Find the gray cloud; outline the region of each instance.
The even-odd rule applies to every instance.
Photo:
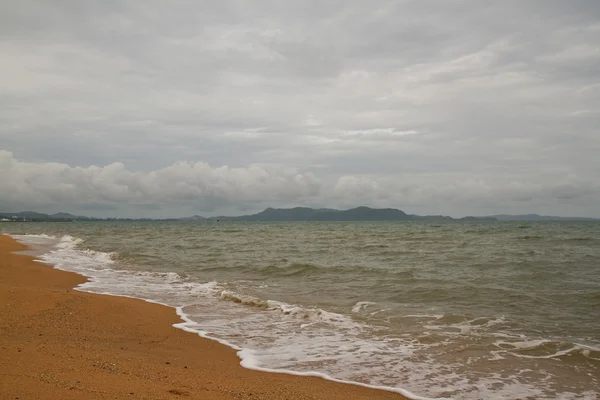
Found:
[[[92,5],[75,2],[20,1],[0,5],[0,77],[0,147],[3,151],[1,184],[0,205],[14,208],[27,203],[41,210],[76,207],[101,213],[110,205],[118,215],[177,215],[190,211],[213,213],[253,210],[266,205],[395,206],[414,212],[458,215],[503,212],[546,212],[555,214],[597,216],[600,137],[600,6],[594,1],[529,0],[496,2],[428,0],[379,1],[371,4],[357,1],[266,1],[259,4],[236,1],[135,2],[114,0]]]

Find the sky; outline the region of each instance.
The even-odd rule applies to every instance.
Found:
[[[452,216],[535,213],[566,216],[600,217],[600,3],[596,0],[410,0],[388,1],[339,0],[187,1],[128,1],[22,0],[0,2],[0,211],[30,210],[114,217],[172,217],[246,214],[272,207],[298,206],[348,208],[361,205],[399,208],[408,213]]]

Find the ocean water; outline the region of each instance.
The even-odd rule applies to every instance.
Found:
[[[492,399],[600,399],[600,222],[517,222],[371,223],[90,222],[84,223],[2,223],[0,230],[30,244],[40,259],[65,270],[78,272],[90,278],[79,290],[147,299],[175,307],[185,322],[177,326],[220,341],[238,349],[244,367],[312,374],[400,391],[414,398]]]

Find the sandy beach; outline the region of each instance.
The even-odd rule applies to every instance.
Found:
[[[86,279],[74,273],[60,271],[35,261],[31,256],[11,253],[28,249],[7,235],[0,235],[0,344],[2,355],[0,359],[0,399],[168,399],[182,398],[201,399],[405,399],[399,394],[329,381],[315,377],[305,377],[248,370],[242,367],[234,350],[218,343],[172,327],[180,320],[173,309],[139,300],[78,292],[72,289]]]

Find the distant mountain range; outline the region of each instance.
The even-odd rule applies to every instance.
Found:
[[[209,219],[215,219],[233,221],[405,221],[428,220],[454,220],[453,218],[441,215],[423,216],[408,214],[398,209],[388,208],[382,209],[378,209],[363,206],[346,210],[324,209],[316,209],[305,207],[298,207],[287,209],[268,208],[263,211],[256,214],[231,217],[214,217]],[[481,218],[466,217],[470,219],[496,220],[488,217]]]
[[[176,219],[160,219],[164,220],[195,221],[212,221],[216,220],[223,221],[600,221],[600,219],[569,217],[541,216],[536,214],[518,215],[508,215],[504,214],[481,217],[467,217],[456,219],[451,217],[439,215],[432,215],[422,216],[406,213],[401,210],[392,208],[377,209],[363,206],[346,210],[326,209],[328,208],[316,209],[305,207],[299,207],[284,209],[268,208],[256,214],[237,216],[224,216],[207,218],[197,215],[189,217]],[[142,218],[138,219],[120,218],[94,218],[82,216],[78,216],[68,213],[47,214],[29,211],[14,213],[0,213],[0,220],[7,221],[30,221],[34,222],[49,221],[57,222],[84,221],[112,221],[119,220],[130,221],[157,220]]]
[[[536,214],[514,215],[498,214],[500,215],[493,215],[492,217],[500,221],[600,221],[600,218],[571,217],[545,216]]]
[[[16,220],[37,221],[62,221],[85,220],[93,220],[95,219],[83,216],[77,216],[67,213],[62,212],[54,214],[48,214],[40,213],[32,211],[21,211],[23,212],[11,213],[0,213],[0,219]]]
[[[15,221],[38,222],[61,222],[84,221],[106,221],[123,220],[127,221],[144,220],[154,220],[156,219],[144,218],[137,219],[127,218],[98,218],[83,216],[79,216],[62,212],[54,214],[48,214],[31,211],[21,211],[23,212],[10,213],[0,212],[0,221]],[[173,221],[178,219],[169,219]]]

